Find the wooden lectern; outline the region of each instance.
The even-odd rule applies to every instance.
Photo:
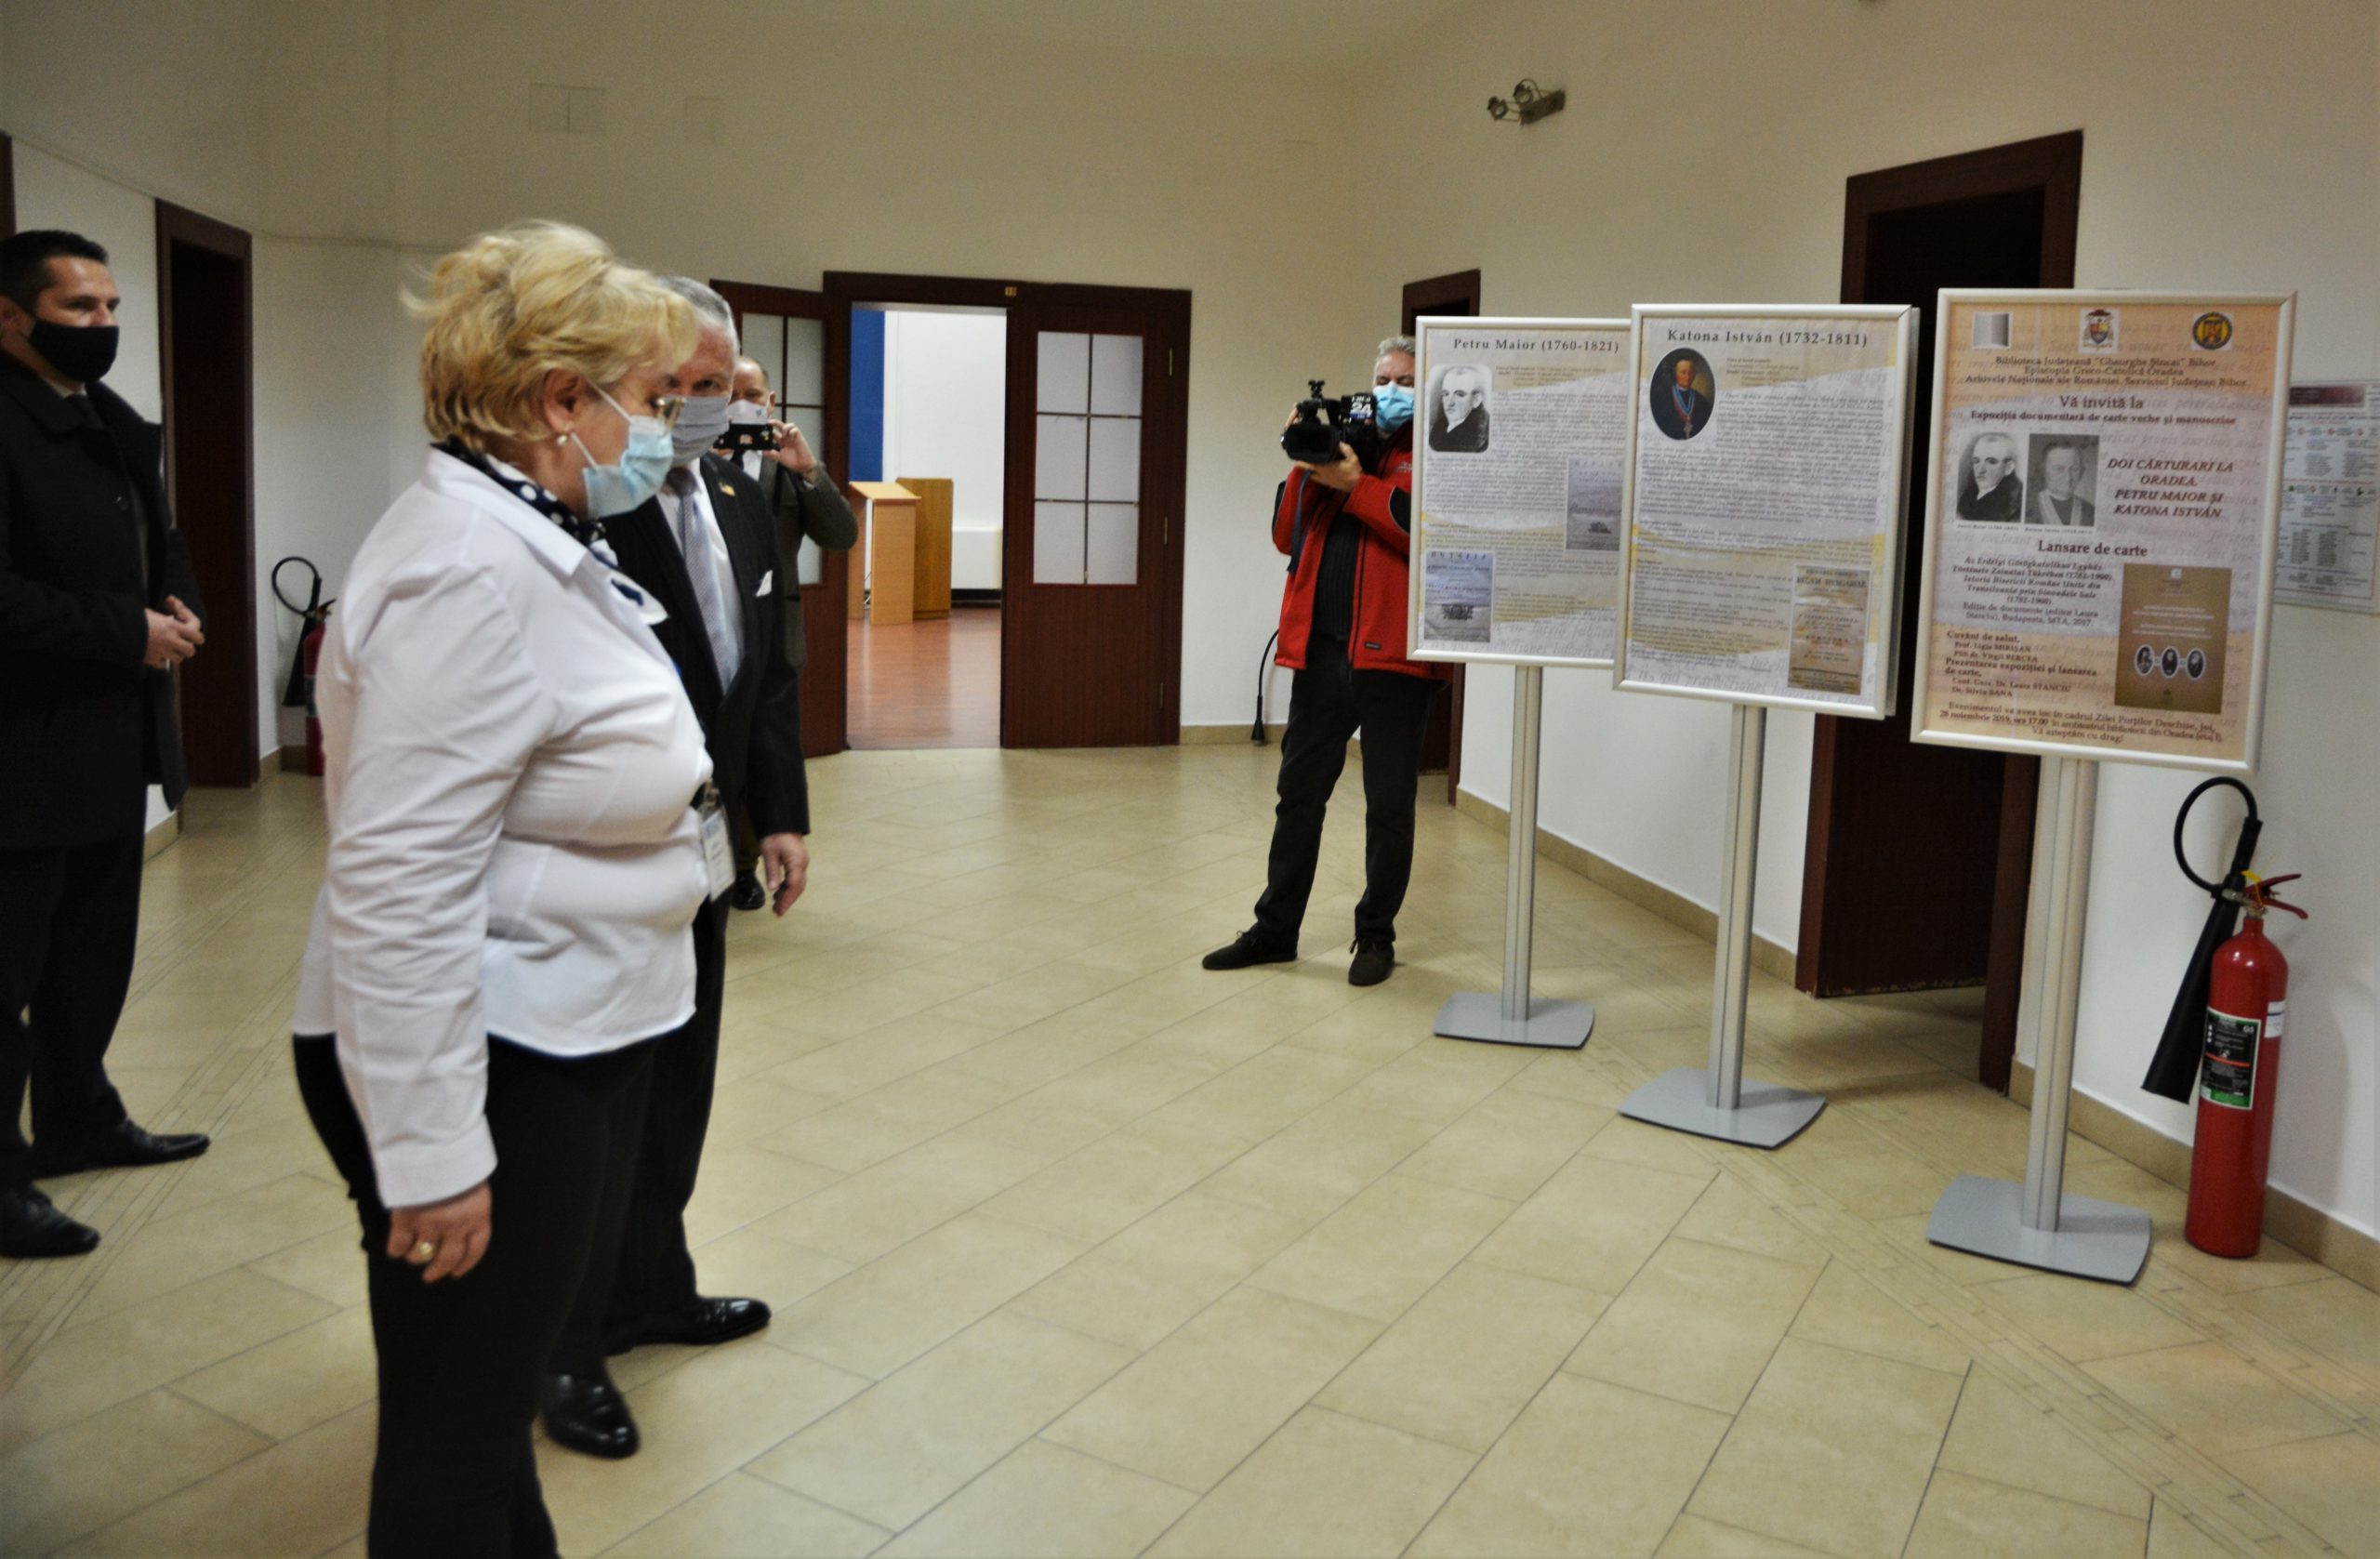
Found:
[[[846,483],[861,525],[855,554],[860,565],[851,571],[848,615],[853,622],[861,619],[864,611],[872,626],[906,625],[913,620],[919,497],[897,482],[854,482]]]
[[[955,490],[952,479],[899,477],[899,484],[917,495],[919,500],[916,540],[914,614],[919,619],[947,617],[951,607],[951,551]]]

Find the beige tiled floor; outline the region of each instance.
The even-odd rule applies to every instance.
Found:
[[[1830,1094],[1814,1129],[1777,1155],[1732,1150],[1621,1121],[1613,1108],[1637,1082],[1705,1050],[1709,945],[1549,864],[1540,875],[1539,990],[1599,1004],[1594,1041],[1576,1056],[1448,1044],[1428,1035],[1446,993],[1497,986],[1503,841],[1441,806],[1424,810],[1398,974],[1368,993],[1344,984],[1342,945],[1360,871],[1353,775],[1328,842],[1304,963],[1236,976],[1203,973],[1196,958],[1242,925],[1263,870],[1272,752],[1191,748],[1141,753],[853,753],[813,766],[821,826],[813,891],[790,921],[735,920],[722,1086],[693,1225],[709,1288],[768,1297],[779,1317],[764,1335],[714,1353],[652,1348],[617,1361],[647,1439],[627,1464],[547,1454],[547,1491],[572,1555],[1636,1554],[2380,1554],[2380,1297],[2278,1245],[2252,1264],[2204,1258],[2176,1238],[2182,1193],[2078,1140],[2069,1184],[2149,1209],[2161,1237],[2141,1282],[2127,1291],[2029,1274],[1927,1247],[1924,1214],[1950,1175],[2021,1171],[2024,1113],[1959,1076],[1976,1046],[1973,993],[1814,1003],[1763,979],[1752,997],[1752,1069]],[[92,1259],[0,1268],[0,1552],[165,1555],[360,1553],[373,1362],[352,1226],[290,1083],[283,1028],[315,877],[321,830],[307,782],[278,779],[254,797],[194,799],[184,839],[152,865],[138,986],[116,1048],[117,1075],[151,1125],[215,1130],[216,1150],[192,1165],[55,1182],[60,1200],[107,1235]]]

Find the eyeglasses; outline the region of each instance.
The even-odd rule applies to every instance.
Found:
[[[656,395],[650,399],[650,415],[659,419],[666,429],[672,429],[680,418],[687,403],[686,397],[676,395]]]

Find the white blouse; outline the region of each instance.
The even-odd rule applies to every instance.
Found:
[[[292,1026],[299,1036],[330,1033],[369,1143],[384,1204],[396,1208],[442,1199],[479,1183],[496,1165],[483,1112],[488,1036],[562,1057],[605,1052],[680,1027],[694,1011],[692,921],[707,887],[693,798],[711,774],[702,732],[671,661],[606,563],[485,473],[435,451],[421,480],[395,501],[359,549],[330,620],[315,688],[325,748],[329,849]]]

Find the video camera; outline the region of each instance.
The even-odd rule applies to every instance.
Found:
[[[1368,469],[1387,442],[1378,424],[1373,398],[1368,391],[1332,399],[1323,396],[1324,380],[1309,380],[1310,396],[1298,404],[1296,417],[1282,433],[1281,447],[1293,460],[1322,466],[1338,462],[1341,443],[1348,444]]]

